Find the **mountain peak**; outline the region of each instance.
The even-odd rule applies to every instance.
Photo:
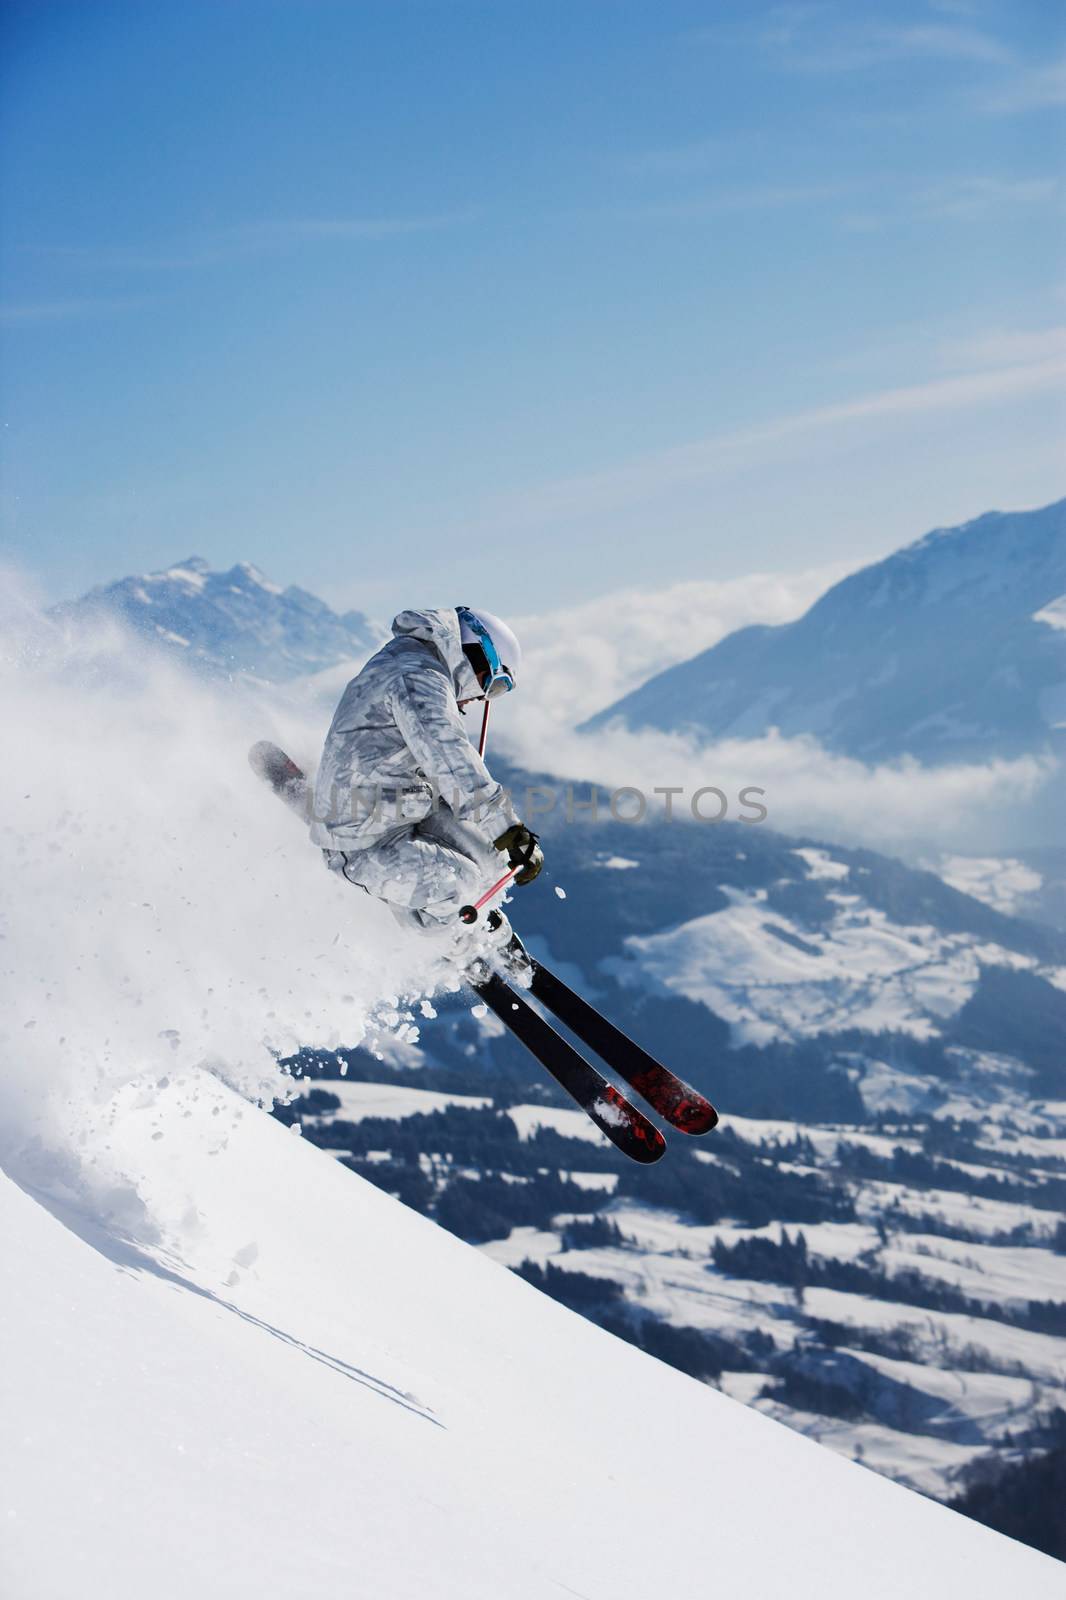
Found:
[[[283,593],[281,586],[275,584],[269,580],[257,566],[248,562],[238,562],[226,576],[232,581],[239,579],[250,585],[261,589],[268,593],[279,595]]]
[[[294,587],[282,589],[253,564],[243,560],[225,571],[214,570],[203,557],[192,555],[163,570],[122,579],[92,591],[80,599],[55,608],[57,616],[116,617],[149,642],[209,671],[240,672],[272,680],[283,680],[364,658],[384,638],[383,630],[357,610],[338,616],[326,603]]]

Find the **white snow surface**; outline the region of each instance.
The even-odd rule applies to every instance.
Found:
[[[427,1114],[453,1107],[476,1110],[492,1106],[491,1098],[389,1083],[381,1084],[331,1079],[323,1082],[309,1081],[306,1088],[324,1090],[341,1101],[339,1110],[315,1114],[313,1121],[324,1123],[339,1119],[355,1123],[370,1118],[385,1118],[401,1120],[414,1115]]]
[[[1039,891],[1042,885],[1042,876],[1032,868],[1014,858],[981,857],[947,854],[931,867],[949,885],[984,902],[996,910],[1011,915],[1019,912],[1027,898]]]
[[[850,867],[846,864],[833,859],[825,849],[812,847],[795,848],[792,853],[803,860],[807,869],[807,876],[812,879],[834,880],[847,879],[850,874]]]
[[[607,1144],[606,1139],[582,1111],[565,1107],[557,1107],[531,1104],[510,1107],[508,1113],[522,1139],[530,1139],[542,1128],[552,1129],[567,1138],[575,1138],[598,1144]]]
[[[42,1600],[70,1596],[349,1596],[519,1599],[568,1593],[613,1600],[705,1593],[711,1580],[701,1539],[663,1537],[660,1530],[714,1526],[714,1582],[803,1600],[957,1593],[997,1599],[1007,1585],[1037,1600],[1062,1592],[1056,1564],[850,1463],[603,1333],[351,1174],[205,1074],[191,1069],[168,1082],[127,1085],[111,1104],[110,1159],[139,1193],[159,1232],[156,1244],[136,1243],[93,1217],[0,1178],[7,1275],[19,1290],[0,1326],[0,1357],[8,1449],[0,1466],[5,1594]]]

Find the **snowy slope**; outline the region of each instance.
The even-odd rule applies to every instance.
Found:
[[[909,755],[932,762],[1013,757],[1040,749],[1066,721],[1066,634],[1058,623],[1066,571],[1066,500],[1037,511],[986,515],[957,528],[941,529],[833,586],[799,620],[782,625],[741,628],[702,654],[661,673],[584,724],[588,729],[612,723],[733,738],[758,738],[774,727],[787,736],[815,735],[827,749],[870,761]]]
[[[514,1597],[578,1594],[592,1600],[694,1595],[718,1589],[805,1598],[1026,1594],[1035,1600],[1063,1592],[1060,1567],[879,1478],[610,1338],[356,1178],[202,1074],[132,1086],[115,1098],[108,1162],[136,1185],[161,1237],[135,1246],[0,1179],[7,1280],[19,1289],[0,1328],[7,1450],[2,1465],[4,1592],[13,1597],[239,1596]]]

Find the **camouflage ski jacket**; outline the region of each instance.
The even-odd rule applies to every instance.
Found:
[[[393,636],[347,685],[328,732],[315,786],[311,839],[326,850],[363,851],[430,817],[439,807],[468,826],[488,845],[516,820],[508,796],[492,777],[469,737],[457,701],[479,696],[480,688],[462,648],[456,610],[401,611],[392,624]]]

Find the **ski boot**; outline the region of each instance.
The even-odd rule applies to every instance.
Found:
[[[461,939],[467,949],[474,948],[473,959],[466,962],[465,975],[472,984],[483,982],[494,971],[518,988],[527,989],[531,986],[533,977],[532,962],[504,913],[494,909],[486,915],[485,920]]]

